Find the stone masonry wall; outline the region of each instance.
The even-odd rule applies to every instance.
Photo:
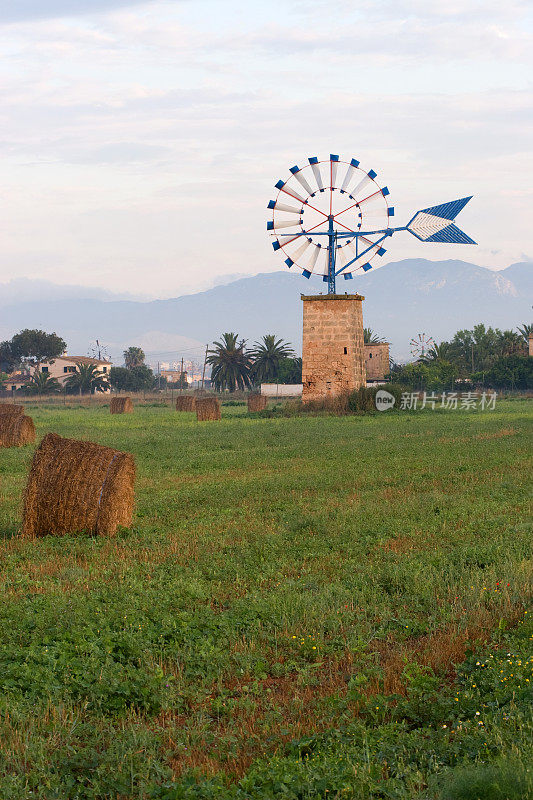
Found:
[[[311,400],[332,396],[364,386],[366,382],[362,306],[363,297],[359,295],[319,295],[315,296],[302,296],[303,304],[303,349],[302,353],[303,367],[303,389],[302,398],[304,402]]]
[[[365,344],[366,380],[378,380],[383,378],[388,375],[390,370],[389,357],[389,343],[383,343],[379,344]]]

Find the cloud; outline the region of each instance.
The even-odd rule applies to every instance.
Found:
[[[521,250],[531,251],[531,187],[520,178],[528,173],[533,95],[523,63],[533,55],[530,26],[523,24],[525,3],[511,0],[504,6],[496,0],[336,0],[338,15],[331,18],[328,0],[269,0],[268,4],[238,0],[170,0],[142,5],[122,0],[34,0],[9,1],[9,12],[22,23],[3,28],[1,95],[3,189],[9,200],[2,220],[0,265],[7,274],[41,274],[54,280],[82,282],[87,273],[96,282],[168,293],[211,283],[217,274],[279,269],[265,233],[265,207],[277,178],[286,177],[289,166],[332,151],[357,158],[389,185],[399,221],[420,207],[474,193],[462,227],[481,244],[474,259],[500,265],[519,259]],[[398,238],[392,257],[428,256],[427,246]],[[7,0],[0,0],[0,15],[9,13]],[[51,17],[68,11],[77,17]]]
[[[172,152],[170,148],[159,145],[154,145],[137,142],[116,142],[97,148],[74,152],[69,159],[74,163],[97,164],[128,164],[144,162],[159,161],[167,156]]]
[[[116,9],[151,3],[155,0],[0,0],[0,24],[19,22],[30,20],[83,15],[90,15],[112,11]]]

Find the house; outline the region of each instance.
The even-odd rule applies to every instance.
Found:
[[[365,360],[367,385],[375,381],[381,381],[390,373],[389,343],[384,342],[373,344],[365,344],[364,348],[365,352]]]
[[[83,356],[71,356],[66,354],[41,363],[36,367],[36,371],[48,374],[51,378],[56,378],[61,385],[65,382],[69,375],[76,372],[76,368],[78,364],[93,365],[97,366],[97,371],[103,375],[107,376],[112,366],[112,362],[95,358]]]
[[[2,388],[7,391],[15,392],[26,387],[31,381],[31,377],[21,371],[17,371],[8,375],[8,378],[5,380]]]
[[[161,368],[159,373],[161,377],[165,378],[169,383],[175,383],[179,382],[182,374],[181,370],[175,369],[165,369]],[[185,383],[189,383],[187,371],[184,370],[183,374]]]

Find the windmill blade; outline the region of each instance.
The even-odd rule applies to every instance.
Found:
[[[287,184],[281,180],[274,184],[276,188],[288,195],[298,200],[303,204],[305,203],[305,198],[300,195],[295,189],[291,187],[287,188]]]
[[[373,192],[362,199],[357,201],[359,208],[363,206],[366,208],[379,204],[383,205],[383,198],[390,193],[387,186],[383,188]]]
[[[421,241],[469,244],[476,244],[476,242],[454,224],[454,219],[471,198],[469,197],[460,199],[418,211],[407,225],[407,230]]]
[[[322,249],[320,245],[314,245],[314,250],[312,254],[308,265],[308,269],[314,271],[316,265],[319,257],[321,253]]]
[[[324,187],[320,170],[318,163],[318,157],[309,157],[308,159],[310,164],[319,190],[322,192],[324,191]]]
[[[302,245],[299,246],[290,257],[295,261],[300,258],[307,249],[312,243],[307,239],[305,239]]]
[[[270,223],[267,223],[267,230],[276,230],[280,228],[284,228],[293,227],[299,225],[302,221],[300,217],[295,217],[295,218],[288,220],[277,221],[273,222],[270,228],[268,227]]]
[[[290,168],[290,172],[294,175],[295,178],[306,191],[310,196],[314,193],[312,188],[303,175],[301,175],[301,169],[297,166],[293,166],[295,167]]]
[[[369,173],[364,175],[364,176],[354,188],[350,190],[350,196],[356,199],[356,194],[372,182],[375,177],[378,174],[373,171],[375,170],[370,170]]]
[[[285,204],[280,202],[270,201],[273,203],[272,207],[269,203],[269,208],[271,208],[275,211],[281,211],[288,212],[296,214],[301,214],[303,210],[302,208]]]
[[[336,255],[336,260],[341,263],[340,264],[341,269],[347,265],[348,259],[346,255],[345,248],[343,247],[339,247],[341,248],[337,248]]]
[[[346,173],[340,190],[341,194],[346,192],[348,186],[352,180],[356,170],[360,162],[353,158],[347,168]]]
[[[334,188],[336,183],[339,158],[339,156],[331,154],[330,157],[330,165],[331,187]]]

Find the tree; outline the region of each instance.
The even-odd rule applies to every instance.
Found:
[[[443,342],[439,344],[435,344],[426,352],[424,356],[419,359],[422,362],[428,364],[439,361],[447,360],[450,353],[450,344],[447,342]]]
[[[34,329],[25,329],[13,336],[10,342],[10,356],[15,364],[21,364],[30,367],[36,367],[39,363],[56,358],[66,351],[66,344],[64,340],[55,333],[49,334],[43,331]]]
[[[256,342],[250,354],[253,363],[251,371],[251,375],[256,383],[271,381],[277,378],[280,365],[283,359],[294,356],[294,352],[291,346],[282,339],[276,340],[275,335],[269,334],[262,337],[262,342]]]
[[[495,388],[520,389],[528,390],[533,389],[533,359],[526,355],[513,355],[499,358],[486,373],[479,373],[474,376],[474,380],[483,380],[484,384]]]
[[[277,382],[281,384],[298,384],[302,383],[302,358],[298,357],[293,358],[283,358],[280,362],[277,377]]]
[[[11,341],[0,342],[0,370],[9,373],[13,371],[17,364],[17,360],[13,353],[13,350]]]
[[[128,391],[131,387],[131,373],[126,367],[112,367],[109,371],[109,381],[112,387],[118,391]]]
[[[145,354],[141,347],[131,346],[123,353],[125,365],[126,369],[131,369],[139,366],[144,365]]]
[[[130,391],[144,391],[152,389],[154,386],[156,379],[152,370],[146,364],[140,364],[130,368],[130,378],[131,382],[130,387]]]
[[[56,378],[50,376],[46,373],[35,371],[30,381],[24,391],[29,394],[37,394],[40,396],[59,392],[61,389],[59,382]]]
[[[109,374],[109,381],[112,387],[118,391],[137,391],[148,390],[154,387],[154,383],[157,381],[151,369],[146,364],[141,364],[130,369],[123,367],[111,367]]]
[[[78,391],[80,394],[87,393],[103,392],[109,388],[107,377],[98,371],[97,365],[92,364],[76,363],[76,372],[70,374],[65,383],[66,390],[71,392]]]
[[[518,326],[518,331],[523,340],[524,344],[527,346],[529,342],[529,335],[533,333],[533,324],[522,323],[522,326]]]
[[[364,344],[379,344],[384,343],[385,340],[374,332],[372,328],[363,328],[364,340]]]
[[[250,371],[251,367],[250,357],[245,348],[245,340],[238,340],[238,334],[232,333],[223,333],[220,341],[214,341],[214,349],[208,351],[206,363],[211,365],[211,381],[218,390],[226,389],[233,391],[250,387],[251,383]]]

